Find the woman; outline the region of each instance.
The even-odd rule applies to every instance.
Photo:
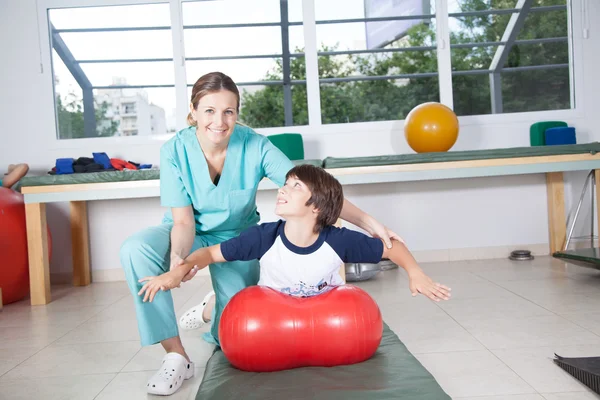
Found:
[[[284,184],[287,171],[293,167],[292,162],[265,137],[257,134],[250,128],[237,124],[240,100],[238,89],[230,77],[215,71],[201,77],[194,85],[188,118],[189,127],[180,131],[161,147],[160,175],[161,205],[170,208],[159,226],[148,228],[128,238],[121,248],[120,256],[129,287],[134,297],[139,330],[142,345],[161,344],[167,353],[160,368],[148,382],[148,393],[170,395],[180,387],[183,380],[193,377],[194,367],[181,344],[171,292],[159,292],[153,302],[143,302],[138,293],[143,284],[138,281],[143,277],[159,275],[178,265],[186,257],[198,248],[216,244],[238,235],[243,230],[260,222],[255,202],[258,184],[265,176],[280,187]],[[230,298],[239,291],[258,282],[259,266],[256,261],[248,262],[234,262],[233,269],[220,263],[209,266],[215,297],[215,303],[210,338],[218,345],[218,325],[221,313]],[[345,200],[342,218],[361,227],[374,236],[381,237],[391,246],[391,238],[397,235]],[[186,280],[196,273],[191,271]]]

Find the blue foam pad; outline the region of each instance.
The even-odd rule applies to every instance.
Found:
[[[74,173],[73,164],[75,159],[71,158],[60,158],[56,160],[56,174],[59,175],[66,174],[70,174]]]
[[[111,166],[110,160],[107,154],[103,152],[93,152],[93,158],[96,163],[103,165],[104,169],[108,170],[113,169],[112,164]]]
[[[576,144],[576,135],[574,127],[557,127],[546,129],[545,134],[545,145],[557,145]]]

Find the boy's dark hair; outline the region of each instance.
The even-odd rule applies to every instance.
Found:
[[[286,180],[292,177],[294,177],[306,184],[311,192],[311,198],[307,201],[306,206],[313,205],[319,210],[315,227],[315,233],[319,232],[326,226],[335,224],[341,213],[344,201],[344,198],[342,186],[337,179],[336,179],[322,168],[310,165],[298,165],[291,169],[286,175]]]

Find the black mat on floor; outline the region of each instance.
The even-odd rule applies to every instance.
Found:
[[[554,362],[578,380],[587,386],[595,392],[600,394],[600,357],[570,358],[566,358],[555,354]]]
[[[576,249],[564,251],[556,252],[552,256],[556,258],[575,265],[596,269],[600,269],[600,248],[585,248],[581,249]]]

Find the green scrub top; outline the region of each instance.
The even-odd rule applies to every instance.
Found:
[[[160,176],[160,187],[161,205],[165,207],[184,207],[189,205],[193,207],[197,233],[213,232],[236,236],[243,230],[258,223],[260,219],[256,206],[256,194],[259,183],[265,176],[281,188],[285,182],[285,176],[293,166],[292,162],[264,136],[258,134],[250,128],[236,124],[230,138],[222,173],[217,185],[211,181],[207,162],[196,136],[196,127],[189,127],[180,131],[161,147]],[[162,222],[173,223],[171,210],[167,210]]]

